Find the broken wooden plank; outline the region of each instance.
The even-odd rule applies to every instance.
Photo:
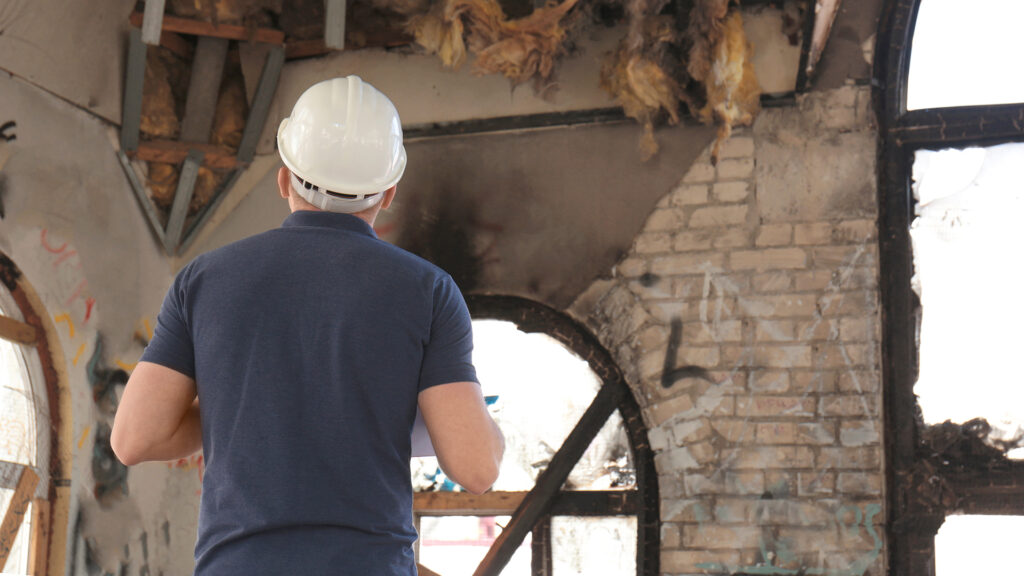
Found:
[[[165,243],[165,248],[168,254],[176,254],[183,230],[189,206],[193,195],[199,168],[202,163],[203,155],[202,150],[194,149],[189,152],[182,167],[166,230]]]
[[[414,513],[419,516],[487,516],[510,515],[519,507],[528,492],[490,492],[480,495],[463,492],[423,492],[414,494]],[[609,490],[594,490],[562,491],[558,493],[551,505],[549,514],[553,516],[613,516],[634,515],[638,513],[639,497],[638,491],[634,489],[611,489]]]
[[[231,148],[210,144],[202,144],[165,140],[142,141],[133,153],[128,154],[129,157],[150,162],[159,162],[175,164],[183,162],[191,149],[201,150],[204,154],[203,165],[214,170],[227,170],[235,168],[239,165],[235,152]]]
[[[252,161],[261,134],[263,130],[278,83],[285,57],[285,51],[280,47],[275,47],[268,53],[260,78],[239,146],[238,159],[241,163],[247,164]]]
[[[145,0],[143,19],[141,27],[141,37],[143,42],[148,45],[159,45],[161,40],[161,33],[164,14],[165,0]]]
[[[37,331],[34,327],[25,323],[6,316],[0,315],[0,338],[20,344],[29,345],[35,344],[37,340]]]
[[[168,15],[164,15],[162,26],[163,31],[174,32],[189,35],[213,37],[234,40],[260,42],[274,44],[284,44],[284,33],[279,30],[264,28],[249,29],[243,26],[224,24],[216,24]],[[130,22],[137,27],[143,25],[143,13],[133,12],[130,16]]]
[[[499,491],[476,495],[466,492],[423,492],[414,494],[414,512],[422,516],[471,515],[481,516],[504,515],[509,515],[520,505],[527,492],[503,492]]]
[[[0,525],[0,567],[5,566],[15,540],[32,499],[39,480],[38,476],[30,467],[24,466],[13,495]]]
[[[212,126],[228,48],[228,40],[221,38],[199,37],[192,67],[184,115],[181,125],[181,140],[187,142],[208,143]]]
[[[142,41],[140,32],[133,28],[130,32],[128,63],[127,61],[123,106],[121,132],[121,149],[126,152],[135,150],[138,146],[142,111],[142,102],[147,46]]]
[[[532,528],[549,510],[561,487],[594,438],[628,392],[626,385],[622,380],[612,380],[604,384],[584,414],[554,456],[548,466],[539,476],[536,483],[516,510],[508,524],[495,541],[475,571],[473,576],[498,576]]]
[[[346,0],[326,0],[325,28],[324,37],[325,45],[332,50],[343,50],[345,47],[345,31],[347,3]]]

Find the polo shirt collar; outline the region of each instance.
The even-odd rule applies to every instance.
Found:
[[[377,236],[373,228],[363,220],[350,214],[338,213],[323,211],[307,211],[303,210],[294,212],[287,217],[281,227],[313,227],[328,228],[356,233],[376,238]]]

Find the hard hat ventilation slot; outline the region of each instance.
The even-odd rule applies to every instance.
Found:
[[[293,173],[293,175],[300,184],[302,186],[307,190],[320,191],[331,196],[349,200],[365,199],[374,197],[380,193],[375,193],[362,195],[358,195],[335,192],[321,188],[305,180]]]

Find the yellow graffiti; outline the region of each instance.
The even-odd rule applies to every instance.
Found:
[[[73,365],[76,366],[84,351],[86,346],[87,345],[83,342],[78,349],[73,359]]]
[[[78,449],[82,448],[91,430],[91,426],[86,426],[81,435],[77,445]]]
[[[146,332],[148,336],[148,340],[153,340],[154,332],[148,318],[143,318],[143,322]]]
[[[137,365],[139,363],[137,362],[129,364],[125,363],[118,359],[114,361],[121,369],[127,372],[132,372]]]
[[[67,322],[68,326],[69,334],[69,339],[73,339],[75,335],[75,329],[74,324],[71,318],[68,313],[64,313],[54,317],[54,320],[56,323]]]

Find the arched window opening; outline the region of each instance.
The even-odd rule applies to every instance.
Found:
[[[614,364],[592,336],[565,316],[538,304],[514,298],[472,296],[469,300],[474,316],[474,358],[490,410],[506,435],[506,453],[499,478],[492,491],[480,496],[453,491],[431,458],[414,460],[415,508],[421,537],[417,553],[422,575],[496,574],[534,576],[565,574],[652,575],[657,573],[657,489],[652,458],[638,408]]]
[[[1024,84],[1015,72],[1024,41],[1014,26],[1024,7],[1018,0],[987,0],[968,4],[942,0],[888,0],[881,24],[875,70],[882,148],[879,174],[881,282],[883,325],[889,568],[894,576],[956,575],[963,562],[977,559],[980,551],[1024,520],[1024,411],[1017,410],[1022,381],[1013,359],[1024,344],[1017,325],[1024,316],[1017,292],[1022,277],[1015,254],[1024,242],[1017,220],[1024,214],[1021,188],[1024,160]],[[1013,572],[1018,568],[1012,562],[986,570],[973,562],[970,572]]]
[[[907,110],[1024,102],[1024,75],[1017,73],[1024,65],[1024,35],[1019,34],[1019,23],[1024,20],[1024,4],[1018,0],[974,0],[968,4],[958,0],[921,0],[915,24],[908,72]]]
[[[0,522],[0,565],[3,574],[24,575],[44,574],[51,517],[49,513],[51,456],[52,452],[50,386],[43,369],[39,349],[47,350],[44,333],[29,321],[38,322],[38,317],[28,318],[24,293],[16,281],[20,276],[13,264],[0,254],[0,265],[3,281],[0,285]]]

